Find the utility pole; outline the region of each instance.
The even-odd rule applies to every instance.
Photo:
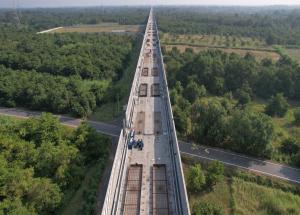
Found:
[[[19,2],[18,0],[14,0],[13,3],[13,7],[14,13],[13,11],[14,15],[14,21],[19,29],[19,26],[20,28],[21,23],[20,21],[18,8],[19,6]]]
[[[100,5],[101,5],[102,15],[104,14],[104,2],[103,1],[105,0],[101,0]]]

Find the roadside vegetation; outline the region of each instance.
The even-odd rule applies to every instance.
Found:
[[[279,180],[252,174],[242,171],[224,168],[223,165],[216,161],[209,163],[200,163],[187,157],[183,157],[183,164],[189,197],[191,212],[194,215],[229,215],[233,214],[248,215],[256,214],[263,215],[290,214],[292,215],[300,213],[300,187],[296,185],[291,184]],[[206,181],[211,181],[212,178],[215,183],[212,185]]]
[[[100,178],[108,157],[108,151],[110,147],[110,139],[97,133],[94,129],[89,127],[86,123],[81,124],[77,129],[72,130],[61,125],[58,119],[50,114],[44,114],[40,117],[27,120],[16,120],[6,117],[0,117],[0,194],[1,198],[0,205],[0,214],[59,214],[59,209],[69,202],[75,192],[81,185],[86,174],[91,166],[98,166],[97,173],[93,179],[96,181],[96,188],[92,188],[92,182],[89,186],[82,194],[80,206],[78,213],[84,211],[89,213],[94,210],[97,188]]]
[[[297,132],[299,128],[293,115],[297,116],[297,102],[300,98],[300,93],[299,65],[284,55],[276,62],[269,59],[258,61],[250,53],[243,57],[233,53],[229,54],[221,51],[211,50],[195,53],[191,49],[187,49],[185,53],[181,53],[174,47],[170,52],[165,53],[165,61],[167,65],[168,79],[176,127],[181,137],[197,143],[229,149],[238,152],[280,161],[299,166],[300,153],[299,149],[299,136]],[[267,103],[259,109],[255,108],[255,102],[260,99]],[[287,116],[290,120],[286,124],[279,121]],[[290,147],[297,150],[284,150]]]

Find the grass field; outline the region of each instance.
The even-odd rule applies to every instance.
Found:
[[[166,49],[168,51],[172,49],[173,47],[177,47],[183,53],[187,48],[191,48],[196,53],[206,50],[211,49],[221,50],[227,53],[235,53],[239,55],[244,56],[248,53],[252,54],[259,60],[266,58],[272,59],[273,61],[277,61],[281,56],[276,52],[272,46],[268,46],[264,41],[256,38],[242,37],[225,36],[219,35],[173,35],[165,33],[166,34],[161,34],[161,40],[162,44]]]
[[[294,110],[295,110],[300,108],[300,103],[298,102],[293,101],[289,101],[289,109],[287,113],[284,117],[273,117],[272,119],[274,123],[276,134],[276,141],[273,143],[273,147],[276,148],[280,147],[282,141],[289,137],[292,137],[300,141],[300,126],[295,125],[294,122],[294,114],[293,116]],[[263,99],[256,99],[247,107],[254,111],[260,112],[264,112],[265,110],[265,106],[267,105],[268,101]],[[273,155],[276,156],[271,159],[281,162],[290,164],[289,157],[287,157],[276,154]]]
[[[284,52],[289,56],[296,61],[300,63],[300,49],[285,49]]]
[[[57,29],[52,30],[54,31],[50,31],[47,33],[68,33],[72,32],[83,33],[136,33],[140,31],[144,27],[140,25],[120,25],[117,23],[101,23],[103,24],[91,25],[84,25],[72,26],[64,27]]]
[[[189,200],[190,208],[192,209],[197,202],[200,201],[211,203],[212,203],[221,207],[224,211],[224,215],[230,215],[232,210],[231,205],[231,197],[229,180],[227,177],[225,180],[220,183],[217,184],[214,190],[214,191],[201,194],[195,194],[189,193]]]
[[[259,185],[250,182],[246,182],[242,180],[237,178],[233,178],[232,187],[233,195],[232,195],[235,206],[235,214],[248,215],[256,214],[257,215],[269,215],[300,214],[300,196],[287,192],[280,190]]]
[[[298,186],[276,179],[272,179],[264,176],[260,176],[241,171],[229,169],[225,168],[225,175],[224,180],[218,183],[215,187],[213,191],[203,191],[205,192],[195,194],[188,191],[190,207],[192,211],[194,205],[198,202],[206,202],[223,208],[224,215],[281,215],[289,214],[292,215],[300,214],[300,196],[290,191],[300,190]],[[188,169],[192,164],[198,162],[190,158],[183,157],[183,164],[185,176],[188,171]],[[202,167],[205,169],[206,164],[202,163]]]
[[[221,48],[201,47],[197,46],[181,45],[164,45],[164,46],[168,52],[169,51],[174,47],[176,47],[180,52],[184,52],[187,48],[192,48],[195,53],[196,53],[210,49],[220,50],[225,52],[228,53],[235,53],[239,55],[244,56],[248,53],[250,53],[255,56],[257,60],[261,60],[265,58],[268,58],[274,60],[272,61],[277,61],[280,57],[280,55],[274,51],[255,50],[251,50],[235,48]]]
[[[299,102],[291,101],[289,101],[289,109],[287,113],[284,117],[280,118],[278,117],[274,117],[272,118],[275,125],[282,129],[282,130],[287,133],[282,136],[290,135],[300,140],[300,127],[295,125],[294,122],[294,116],[293,114],[294,110],[299,109],[300,107],[300,106]],[[250,106],[249,106],[252,110],[260,112],[264,112],[266,106],[268,101],[267,100],[259,99],[255,99],[255,100],[251,102]]]

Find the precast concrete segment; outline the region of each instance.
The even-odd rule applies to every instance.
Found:
[[[149,16],[145,34],[129,98],[124,121],[124,127],[121,132],[110,179],[104,203],[102,214],[107,215],[135,214],[146,215],[150,214],[183,215],[190,215],[188,200],[182,168],[180,155],[173,118],[164,66],[156,23],[151,9]],[[135,136],[131,135],[131,130],[135,130]],[[134,171],[136,178],[132,177]]]

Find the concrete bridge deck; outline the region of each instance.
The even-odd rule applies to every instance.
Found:
[[[181,165],[180,156],[174,124],[166,78],[156,25],[152,10],[151,10],[137,67],[127,108],[124,125],[119,141],[114,163],[103,209],[102,214],[118,214],[165,215],[190,214],[184,179]],[[143,149],[127,147],[130,139],[129,134],[131,130],[136,130],[135,140],[143,140]],[[131,176],[136,168],[139,172],[134,180]]]

